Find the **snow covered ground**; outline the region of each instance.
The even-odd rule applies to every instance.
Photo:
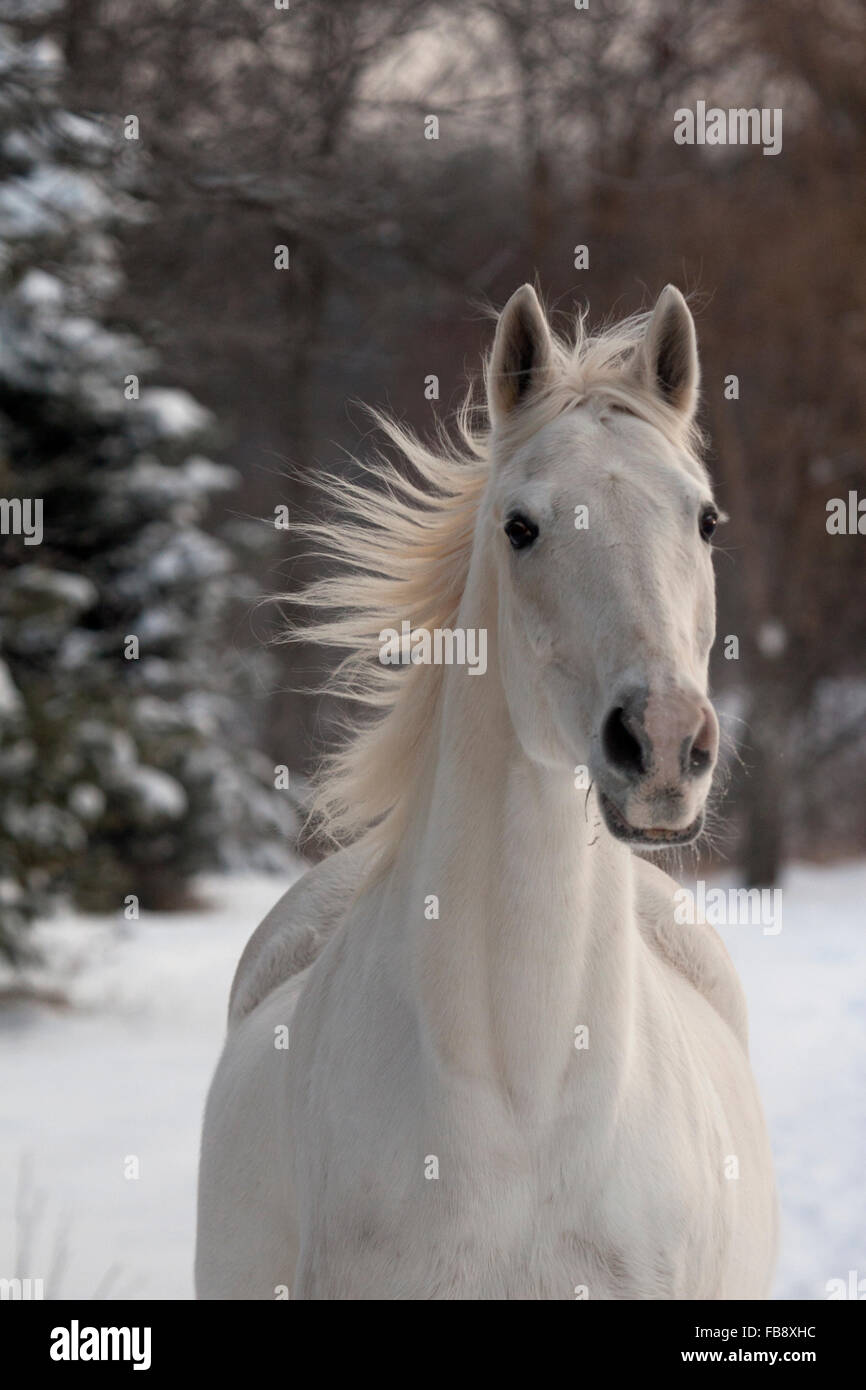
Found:
[[[198,1133],[205,1091],[221,1044],[228,989],[238,955],[251,930],[286,885],[274,878],[208,879],[201,888],[207,911],[144,917],[136,924],[81,917],[48,923],[40,930],[53,968],[42,980],[62,979],[74,1008],[20,1000],[0,1007],[0,1277],[44,1278],[46,1297],[190,1298]],[[861,905],[866,901],[866,862],[827,869],[794,867],[784,881],[782,930],[774,936],[757,925],[721,927],[746,985],[751,1010],[753,1055],[770,1121],[781,1189],[783,1234],[776,1295],[823,1299],[830,1279],[866,1278],[866,1186],[862,1177],[866,1129],[866,933]]]

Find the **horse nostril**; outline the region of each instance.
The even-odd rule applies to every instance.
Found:
[[[628,726],[628,717],[623,707],[614,708],[605,721],[602,732],[602,744],[605,755],[613,767],[631,778],[643,776],[646,771],[643,749],[641,743]]]
[[[700,727],[687,748],[686,765],[685,769],[688,775],[697,776],[705,772],[712,763],[715,755],[716,738],[714,721],[711,715],[705,710],[702,717]]]
[[[706,749],[693,745],[689,756],[689,770],[694,774],[698,774],[706,770],[711,761],[711,753]]]

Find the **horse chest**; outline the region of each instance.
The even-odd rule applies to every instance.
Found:
[[[684,1297],[705,1286],[712,1262],[718,1202],[724,1195],[712,1180],[696,1181],[682,1154],[657,1131],[637,1125],[627,1134],[612,1134],[608,1148],[599,1145],[597,1132],[588,1143],[584,1124],[566,1122],[530,1153],[530,1162],[521,1175],[504,1173],[491,1187],[481,1208],[477,1269],[494,1268],[487,1297],[613,1299]],[[467,1209],[479,1198],[469,1179],[464,1196]]]
[[[320,1298],[387,1296],[458,1299],[614,1299],[712,1296],[712,1251],[719,1238],[718,1201],[723,1195],[709,1177],[696,1182],[694,1163],[649,1116],[633,1118],[627,1132],[610,1125],[605,1138],[578,1113],[539,1127],[498,1126],[482,1109],[469,1124],[462,1102],[459,1115],[446,1108],[408,1126],[376,1126],[368,1157],[356,1146],[342,1172],[331,1167],[311,1205],[328,1216],[307,1242],[308,1259],[300,1276],[299,1296]],[[327,1251],[337,1245],[340,1259],[333,1263]]]

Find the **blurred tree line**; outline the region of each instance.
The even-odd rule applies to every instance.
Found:
[[[235,470],[202,454],[215,435],[215,418],[187,392],[152,384],[159,358],[134,333],[115,324],[111,303],[124,283],[115,241],[118,227],[138,215],[138,203],[115,178],[111,128],[65,108],[60,98],[63,57],[47,35],[24,41],[0,25],[0,525],[0,954],[16,956],[26,948],[25,926],[64,891],[83,908],[126,910],[179,906],[194,873],[218,865],[285,865],[297,818],[248,717],[261,673],[261,655],[240,652],[230,637],[258,593],[244,570],[251,539],[216,502],[237,490]]]
[[[264,520],[242,560],[263,593],[291,589],[312,571],[287,531],[274,549],[273,514],[284,503],[295,518],[318,506],[310,483],[319,467],[346,467],[346,451],[363,451],[366,423],[354,400],[388,404],[425,434],[455,406],[491,332],[481,303],[501,304],[519,282],[535,279],[562,318],[589,301],[594,320],[642,308],[668,279],[694,295],[704,371],[704,415],[720,502],[731,515],[719,555],[720,637],[737,636],[738,653],[718,642],[713,680],[732,739],[730,786],[719,847],[755,884],[773,882],[784,854],[841,854],[861,850],[866,836],[863,537],[827,533],[827,500],[865,489],[861,382],[866,354],[863,175],[866,146],[866,14],[858,0],[660,0],[640,8],[621,0],[580,10],[562,0],[333,0],[277,6],[264,0],[22,0],[1,7],[21,42],[51,38],[63,53],[60,93],[65,109],[97,122],[112,138],[110,177],[118,194],[140,210],[115,228],[121,269],[110,312],[158,354],[163,377],[198,399],[221,423],[219,458],[241,477],[235,513]],[[290,689],[322,678],[315,659],[293,656],[249,705],[266,758],[305,772],[327,742],[340,712],[329,701]],[[674,112],[699,100],[719,106],[783,109],[783,152],[767,158],[759,146],[685,146],[674,143]],[[224,526],[227,509],[215,507],[204,528]],[[575,268],[576,246],[588,247],[588,268]],[[424,395],[429,376],[439,379],[438,402]],[[288,269],[275,268],[278,246],[288,248]],[[125,138],[127,116],[137,117],[137,138]]]

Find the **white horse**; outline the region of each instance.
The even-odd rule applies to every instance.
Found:
[[[383,422],[414,468],[410,475],[380,457],[374,487],[330,481],[354,515],[313,529],[349,564],[308,592],[308,603],[336,610],[304,632],[348,651],[341,674],[348,691],[376,708],[326,770],[319,801],[327,827],[353,841],[307,873],[274,908],[247,944],[233,985],[228,1038],[207,1102],[201,1160],[197,1268],[198,1296],[221,1299],[754,1299],[768,1297],[776,1242],[776,1205],[769,1143],[748,1057],[743,993],[724,947],[709,926],[677,924],[672,878],[633,851],[689,842],[699,834],[717,752],[718,722],[707,697],[708,657],[715,633],[711,534],[718,519],[694,431],[698,368],[693,321],[681,293],[668,286],[652,311],[591,338],[580,321],[573,344],[554,338],[534,291],[523,285],[501,313],[487,376],[489,427],[477,434],[464,414],[461,446],[432,453],[394,424]],[[384,665],[378,658],[385,628],[487,633],[487,672],[458,664]]]

